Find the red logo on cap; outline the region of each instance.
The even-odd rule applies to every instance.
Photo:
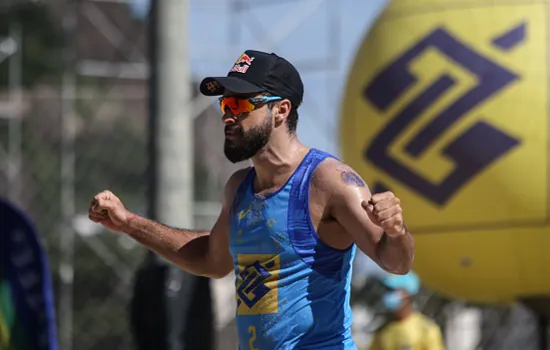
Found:
[[[243,53],[237,60],[230,72],[234,72],[245,73],[248,69],[255,57],[251,57],[245,53]]]

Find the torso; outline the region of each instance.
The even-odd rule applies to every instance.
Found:
[[[349,305],[351,270],[355,247],[343,232],[342,227],[324,213],[328,198],[322,186],[322,181],[315,181],[315,170],[331,156],[312,148],[295,171],[281,187],[267,191],[254,189],[255,171],[251,169],[238,190],[231,210],[230,237],[230,249],[233,257],[236,277],[237,311],[237,323],[241,349],[355,349],[351,335],[351,310]]]
[[[318,165],[313,174],[310,185],[309,202],[310,215],[313,226],[322,242],[336,249],[348,249],[353,243],[349,235],[346,234],[343,227],[327,213],[327,206],[329,199],[329,189],[320,172],[334,171],[341,163],[335,158],[328,157]],[[258,186],[257,181],[254,181],[254,193],[263,196],[269,196],[284,186],[293,173],[291,173],[283,180],[281,185],[265,189]]]

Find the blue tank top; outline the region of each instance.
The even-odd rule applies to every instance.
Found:
[[[345,250],[338,250],[322,243],[313,227],[309,211],[309,194],[312,175],[318,164],[331,155],[312,148],[285,185],[276,192],[263,197],[255,194],[253,188],[255,170],[251,169],[237,191],[231,210],[230,249],[233,257],[236,277],[236,291],[237,305],[236,320],[241,350],[309,349],[322,350],[356,349],[351,334],[352,313],[350,306],[350,295],[352,262],[355,255],[355,244]]]

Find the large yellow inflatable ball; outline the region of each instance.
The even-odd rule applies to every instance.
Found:
[[[519,299],[550,295],[550,163],[549,158],[550,126],[549,122],[550,102],[550,1],[494,0],[394,0],[374,24],[359,49],[350,72],[341,110],[341,134],[343,159],[358,170],[368,182],[373,192],[391,190],[401,198],[406,222],[416,239],[416,269],[425,285],[450,297],[479,302],[509,302]]]

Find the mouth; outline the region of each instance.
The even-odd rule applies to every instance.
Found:
[[[226,128],[225,131],[225,136],[229,138],[233,138],[236,137],[240,135],[240,131],[238,128],[234,127],[235,128]]]

